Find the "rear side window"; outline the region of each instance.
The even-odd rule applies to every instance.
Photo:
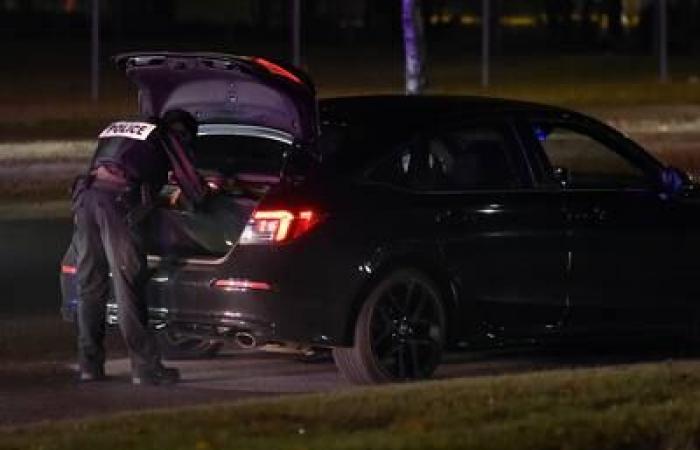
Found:
[[[402,146],[390,157],[378,165],[370,175],[371,180],[389,183],[396,186],[424,190],[448,191],[482,189],[507,189],[523,185],[514,161],[512,143],[506,130],[499,126],[485,126],[466,127],[417,138],[411,142]]]
[[[421,147],[417,141],[401,145],[392,155],[380,163],[371,173],[369,178],[374,181],[384,182],[402,188],[415,187],[418,176],[417,172],[419,166],[417,162],[420,156]]]

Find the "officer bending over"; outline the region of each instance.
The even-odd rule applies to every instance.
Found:
[[[75,214],[75,242],[78,256],[77,269],[79,299],[78,316],[78,340],[80,375],[80,381],[97,381],[105,378],[104,368],[105,354],[103,343],[105,332],[105,311],[109,288],[109,275],[111,271],[115,298],[118,306],[118,323],[130,355],[133,384],[170,384],[179,380],[178,369],[164,367],[155,339],[149,329],[145,290],[148,274],[143,232],[139,226],[152,207],[153,200],[167,181],[170,169],[188,202],[196,206],[206,197],[206,187],[194,168],[187,150],[196,135],[197,122],[189,113],[181,110],[173,110],[165,114],[161,120],[144,122],[118,122],[109,126],[100,134],[98,144],[87,175],[77,180],[73,192],[73,207]]]

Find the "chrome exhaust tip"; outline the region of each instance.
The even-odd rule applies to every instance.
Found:
[[[256,347],[257,343],[255,337],[251,333],[245,332],[237,332],[234,336],[234,340],[236,344],[240,347],[244,349],[251,349]]]

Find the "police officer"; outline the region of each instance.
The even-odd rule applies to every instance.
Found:
[[[80,300],[78,310],[78,340],[80,381],[97,381],[105,378],[104,363],[105,308],[109,289],[109,275],[111,271],[114,294],[118,307],[118,323],[129,353],[134,384],[168,384],[178,382],[179,376],[177,369],[163,367],[155,339],[149,329],[145,292],[147,277],[147,263],[140,223],[152,206],[153,200],[167,180],[170,169],[184,196],[194,205],[201,203],[206,195],[206,188],[194,168],[187,150],[196,135],[197,122],[188,112],[176,110],[164,114],[161,120],[113,123],[102,132],[87,175],[76,181],[73,193],[73,207],[75,215],[75,242],[78,256],[77,263],[78,290]]]

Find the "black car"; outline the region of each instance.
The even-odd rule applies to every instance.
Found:
[[[227,338],[245,346],[284,345],[330,348],[341,372],[352,382],[369,383],[429,377],[439,363],[443,349],[491,346],[553,338],[661,336],[696,333],[697,319],[700,197],[687,175],[660,163],[624,135],[593,119],[568,110],[515,101],[469,97],[377,96],[316,100],[310,79],[295,69],[260,59],[204,54],[130,54],[117,59],[141,90],[141,112],[157,114],[172,106],[191,110],[201,122],[195,160],[205,176],[220,192],[200,211],[164,205],[151,219],[151,241],[149,303],[153,325],[174,340],[183,339],[204,353]],[[75,302],[74,255],[70,249],[63,264],[64,315],[71,317]]]

